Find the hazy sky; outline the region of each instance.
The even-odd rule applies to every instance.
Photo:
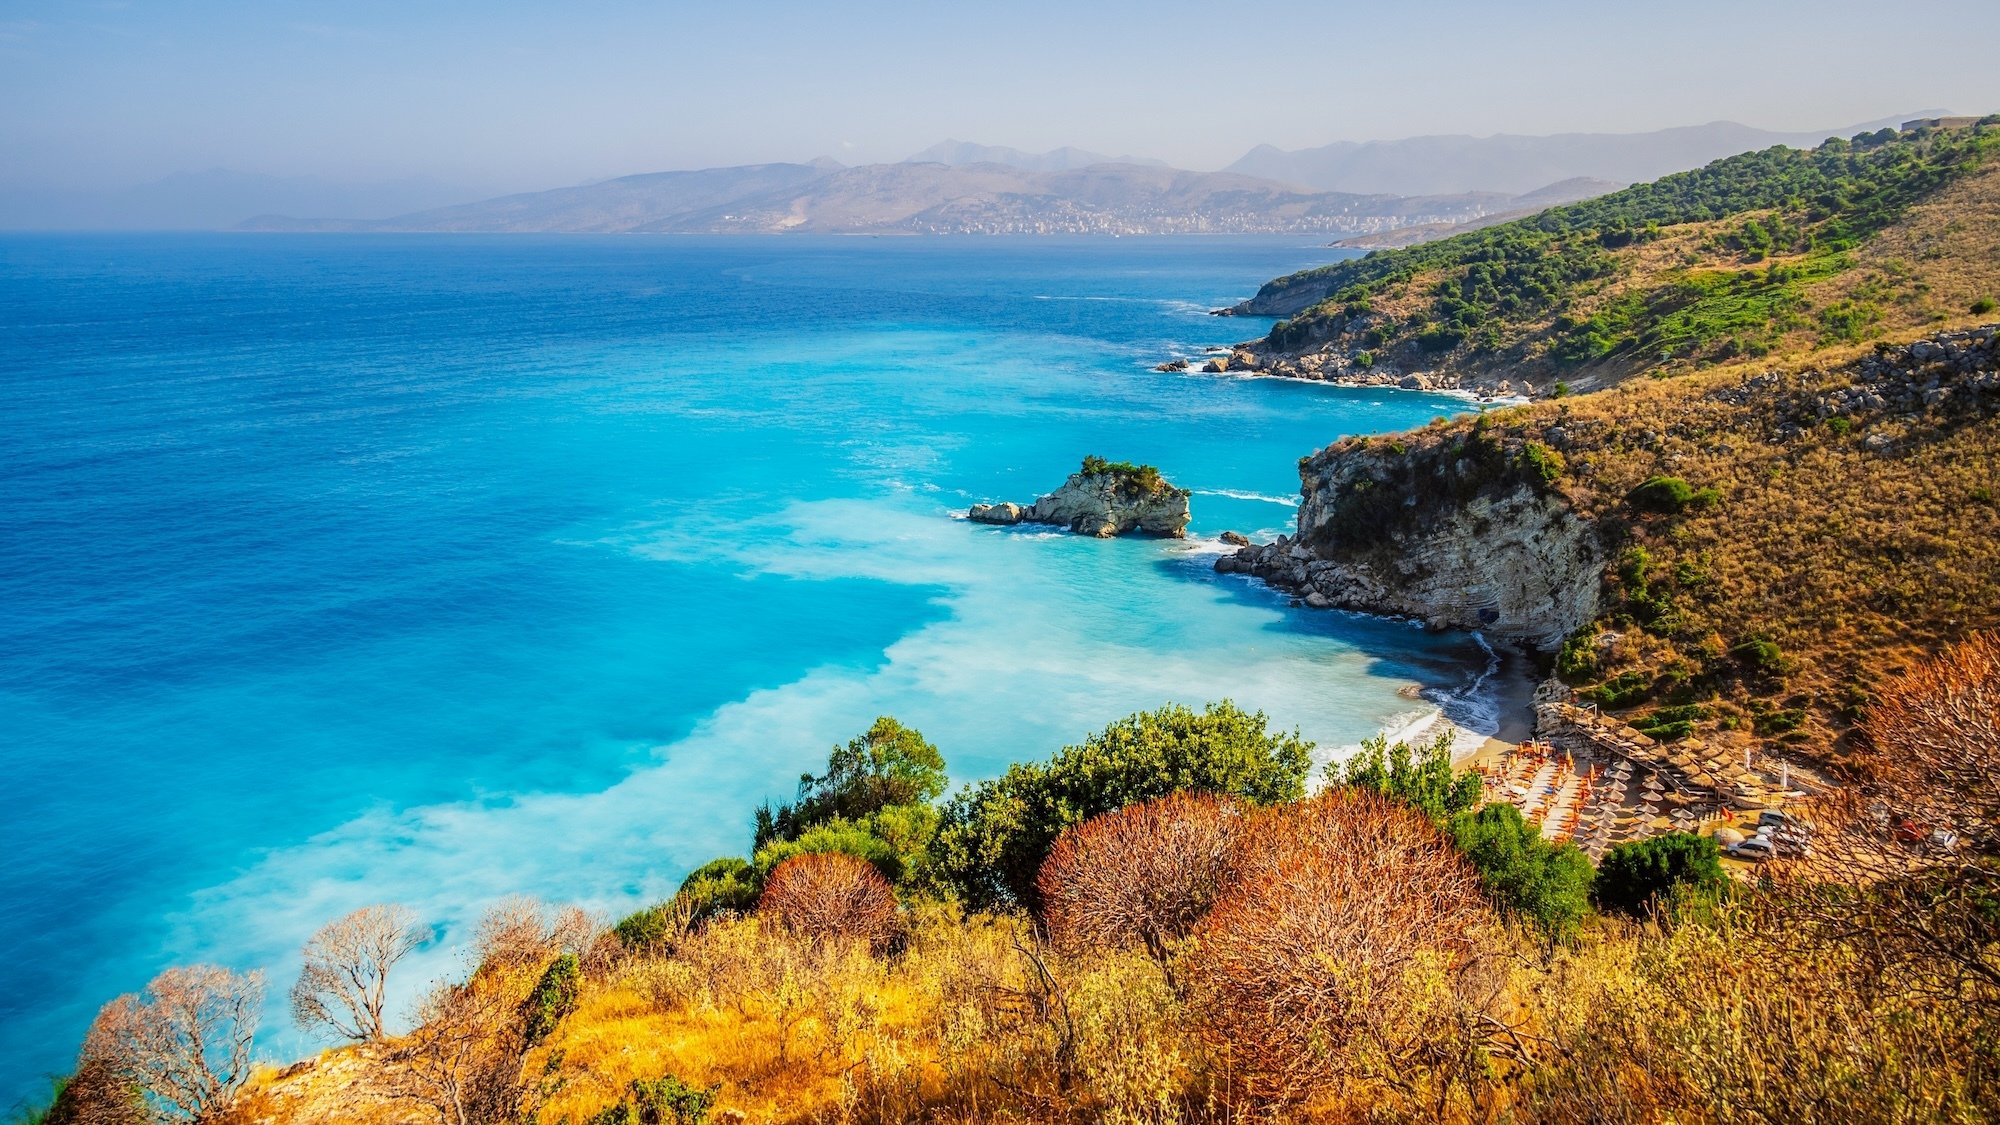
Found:
[[[1038,150],[1066,144],[1214,169],[1262,141],[1287,147],[1428,133],[1635,131],[1725,118],[1777,129],[1814,129],[1923,108],[2000,110],[2000,72],[1988,55],[2000,32],[1996,0],[1704,0],[1638,5],[1560,0],[1313,3],[1216,2],[837,3],[728,0],[702,2],[392,0],[134,3],[0,0],[0,181],[120,184],[206,167],[356,180],[424,176],[491,190],[553,186],[639,171],[832,156],[850,163],[900,159],[946,136]]]

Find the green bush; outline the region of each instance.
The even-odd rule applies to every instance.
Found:
[[[1836,416],[1827,419],[1826,424],[1828,429],[1836,436],[1845,436],[1852,431],[1853,424],[1852,420],[1845,417]]]
[[[1541,443],[1530,441],[1523,446],[1520,459],[1533,478],[1545,484],[1554,482],[1562,477],[1567,470],[1566,461],[1559,452]]]
[[[762,890],[761,878],[751,863],[737,856],[714,859],[688,875],[672,899],[633,913],[616,924],[611,931],[622,947],[631,950],[660,950],[678,935],[681,926],[692,927],[723,913],[745,914],[753,910]]]
[[[1128,461],[1112,462],[1094,455],[1087,455],[1082,462],[1081,471],[1087,475],[1110,475],[1120,478],[1120,490],[1130,496],[1154,495],[1166,491],[1169,487],[1156,466],[1137,464]]]
[[[724,857],[713,860],[692,872],[686,877],[677,892],[676,899],[688,908],[691,923],[698,923],[725,912],[741,914],[752,910],[763,888],[753,864],[739,857]]]
[[[990,909],[1010,902],[1035,907],[1035,877],[1059,833],[1097,815],[1179,791],[1227,794],[1260,804],[1299,799],[1310,764],[1311,744],[1292,733],[1272,733],[1263,712],[1244,712],[1226,699],[1199,712],[1175,704],[1118,720],[1080,745],[1066,747],[1045,763],[1014,764],[1002,776],[962,789],[947,805],[932,853],[938,879],[956,892],[968,909]]]
[[[1798,730],[1805,722],[1807,711],[1803,708],[1761,710],[1753,715],[1752,726],[1755,733],[1763,737],[1774,737]]]
[[[795,802],[772,809],[767,805],[757,811],[752,850],[757,851],[774,840],[794,839],[811,827],[837,819],[861,820],[888,806],[931,803],[944,793],[947,777],[942,754],[918,732],[884,715],[865,733],[831,750],[825,775],[802,774]],[[1101,459],[1086,459],[1086,471],[1093,460],[1102,465]]]
[[[1452,761],[1453,730],[1447,729],[1430,742],[1413,747],[1401,741],[1390,746],[1381,734],[1364,741],[1361,750],[1347,762],[1344,770],[1337,764],[1327,767],[1328,779],[1359,788],[1369,789],[1412,805],[1440,826],[1451,817],[1474,807],[1483,795],[1483,782],[1473,771],[1454,771]]]
[[[1714,839],[1687,833],[1669,833],[1615,846],[1605,854],[1599,865],[1592,895],[1599,908],[1643,918],[1657,909],[1668,909],[1680,894],[1706,895],[1720,892],[1728,880],[1720,865],[1719,854]]]
[[[934,805],[891,805],[858,820],[838,818],[811,826],[795,838],[774,840],[757,849],[753,861],[758,886],[785,860],[803,854],[846,854],[869,861],[895,887],[909,890],[925,871],[927,854],[938,826],[939,813]]]
[[[1597,632],[1594,626],[1586,625],[1567,638],[1557,654],[1555,671],[1564,681],[1573,683],[1591,676],[1597,669]]]
[[[1708,717],[1707,709],[1697,704],[1684,704],[1660,708],[1630,721],[1635,729],[1657,740],[1666,741],[1687,737],[1693,730],[1696,723]]]
[[[575,1008],[581,979],[580,962],[574,954],[562,954],[550,964],[523,1004],[523,1033],[527,1047],[531,1048],[543,1042]]]
[[[1712,488],[1695,489],[1684,479],[1672,476],[1655,476],[1642,483],[1628,495],[1628,501],[1636,508],[1666,514],[1677,514],[1686,510],[1710,507],[1721,500],[1719,490]]]
[[[1985,315],[1994,312],[1997,304],[1993,298],[1988,297],[1975,300],[1970,307],[1970,312],[1975,315]]]
[[[1785,672],[1785,660],[1781,649],[1776,643],[1766,639],[1753,637],[1744,639],[1730,649],[1731,655],[1755,673],[1775,677]]]
[[[634,1080],[622,1100],[591,1118],[588,1125],[704,1125],[720,1084],[702,1088],[690,1087],[672,1074],[651,1081]]]
[[[1589,912],[1591,890],[1595,874],[1587,857],[1574,844],[1552,844],[1509,803],[1497,803],[1456,816],[1450,827],[1457,846],[1478,871],[1488,896],[1503,910],[1522,918],[1551,941],[1568,940]]]
[[[1635,670],[1628,670],[1599,685],[1579,692],[1579,696],[1610,710],[1619,710],[1637,703],[1651,694],[1654,678],[1647,673]]]

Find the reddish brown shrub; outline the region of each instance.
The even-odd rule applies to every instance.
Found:
[[[1037,887],[1051,940],[1061,949],[1142,947],[1161,960],[1193,930],[1223,890],[1233,866],[1236,839],[1247,817],[1241,806],[1223,797],[1179,793],[1103,815],[1063,833],[1038,874]]]
[[[848,854],[829,853],[794,856],[777,867],[768,878],[757,909],[768,922],[809,940],[863,940],[878,951],[890,945],[901,930],[897,902],[890,886],[873,864]]]
[[[2000,826],[2000,636],[1982,633],[1953,646],[1884,686],[1864,726],[1880,758],[1875,764],[1901,814],[1923,819],[1926,828],[1939,827],[1984,837]]]
[[[1472,983],[1470,970],[1484,962],[1492,917],[1481,895],[1478,876],[1437,828],[1418,812],[1373,793],[1345,788],[1255,814],[1241,832],[1239,874],[1198,927],[1184,968],[1190,994],[1210,1044],[1228,1057],[1254,1098],[1277,1101],[1301,1100],[1352,1074],[1383,1071],[1401,1078],[1422,1066],[1451,1067],[1451,1027],[1464,1024],[1458,998]]]

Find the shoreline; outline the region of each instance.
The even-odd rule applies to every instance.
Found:
[[[1535,730],[1534,697],[1539,685],[1530,655],[1511,646],[1494,649],[1501,665],[1493,675],[1492,693],[1495,703],[1498,729],[1463,759],[1462,763],[1483,764],[1496,762],[1532,738]]]

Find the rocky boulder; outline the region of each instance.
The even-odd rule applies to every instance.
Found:
[[[1027,511],[1022,505],[1010,502],[1004,502],[997,504],[975,504],[968,510],[968,519],[975,522],[1003,525],[1011,525],[1021,522]]]

